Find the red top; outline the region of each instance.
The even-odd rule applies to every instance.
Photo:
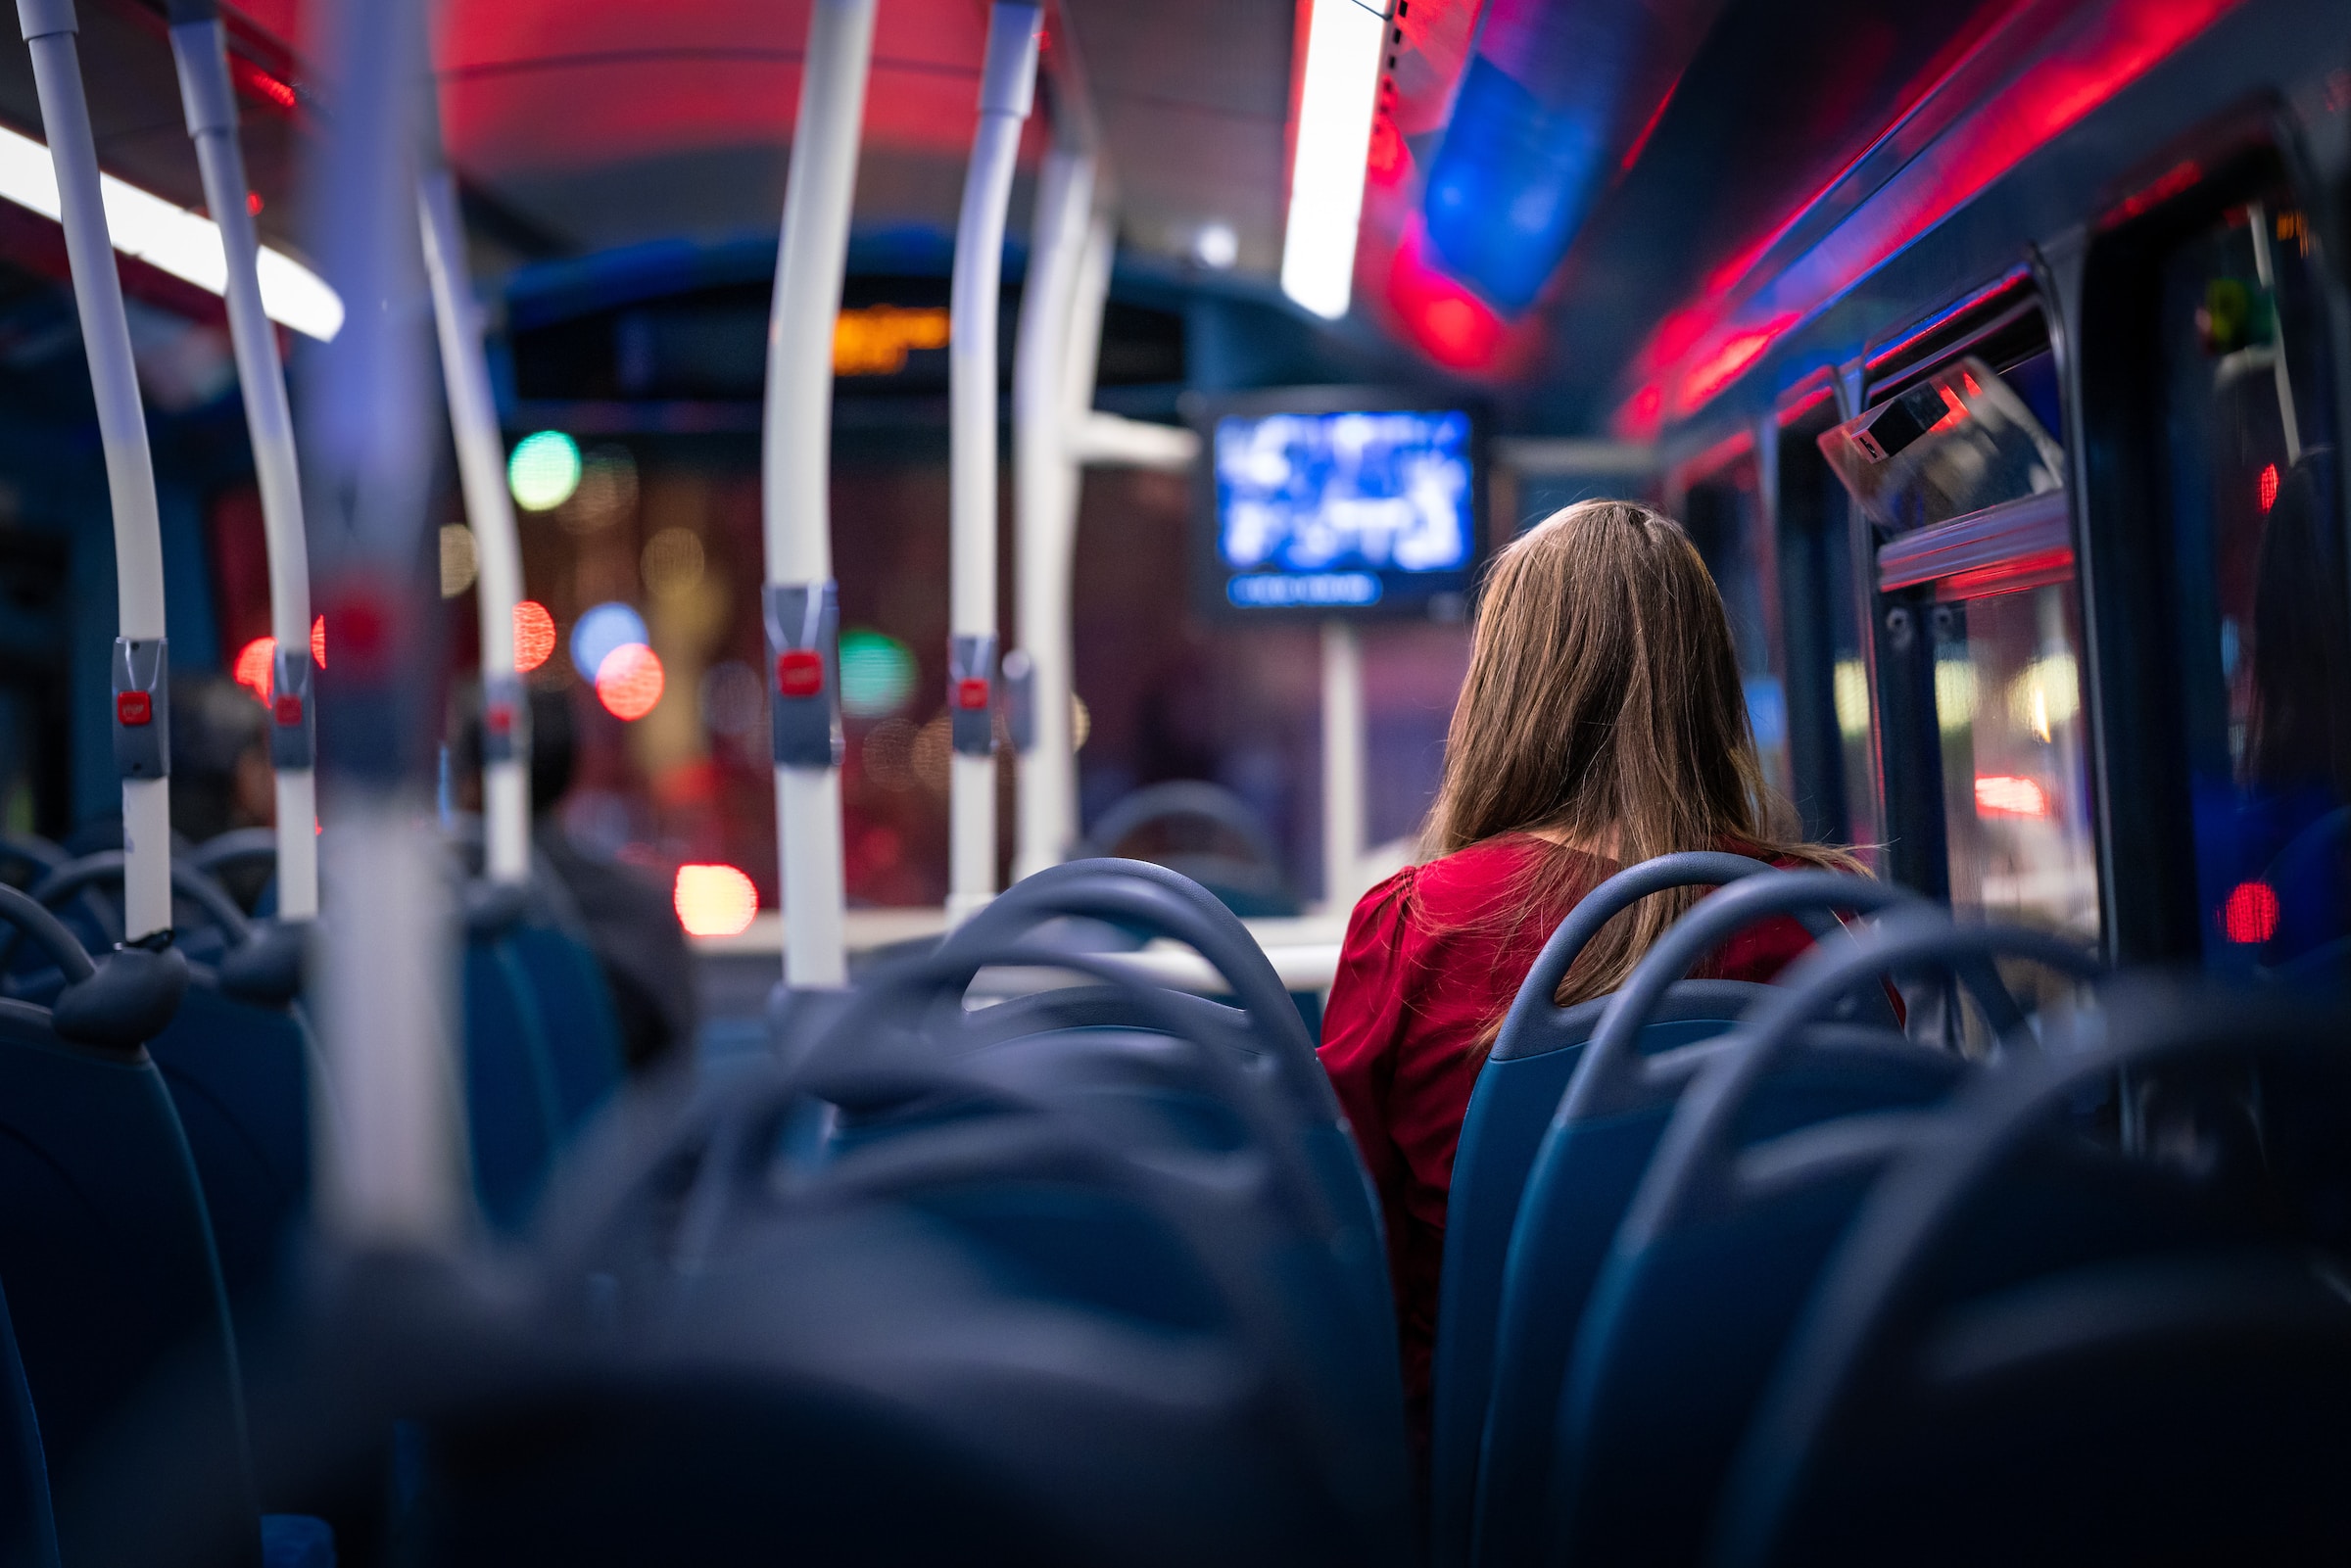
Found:
[[[1424,865],[1406,868],[1366,893],[1353,913],[1326,1008],[1319,1053],[1381,1200],[1399,1310],[1405,1385],[1415,1432],[1427,1432],[1431,1357],[1452,1164],[1481,1057],[1472,1050],[1484,1024],[1507,1009],[1545,942],[1576,902],[1620,867],[1523,832],[1483,841]],[[1698,974],[1765,982],[1809,945],[1811,936],[1796,921],[1783,915],[1757,924],[1732,939]],[[1507,904],[1539,855],[1565,855],[1580,864],[1568,897],[1556,910],[1510,927]]]

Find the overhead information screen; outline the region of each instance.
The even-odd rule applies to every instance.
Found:
[[[1223,613],[1284,611],[1423,615],[1459,618],[1477,562],[1479,506],[1474,420],[1464,409],[1288,407],[1220,412],[1207,421],[1205,457],[1213,502],[1203,596]]]

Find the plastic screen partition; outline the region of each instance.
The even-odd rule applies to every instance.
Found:
[[[1363,388],[1318,388],[1199,401],[1186,410],[1202,437],[1195,500],[1194,592],[1201,612],[1226,621],[1301,615],[1462,619],[1484,553],[1483,422],[1476,409]]]

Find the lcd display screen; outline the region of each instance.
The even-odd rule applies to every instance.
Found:
[[[1224,413],[1210,423],[1208,459],[1214,495],[1212,591],[1222,610],[1247,612],[1289,610],[1459,615],[1479,549],[1474,422],[1465,410],[1367,409],[1286,410]]]

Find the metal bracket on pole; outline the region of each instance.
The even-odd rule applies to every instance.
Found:
[[[961,755],[984,758],[994,755],[995,674],[997,640],[992,634],[951,637],[947,692],[953,751]]]
[[[838,766],[845,752],[839,690],[837,585],[829,581],[810,585],[768,585],[763,591],[763,612],[772,663],[770,684],[772,757],[778,767],[826,769]]]
[[[315,717],[313,701],[313,665],[307,645],[294,648],[278,647],[273,654],[270,753],[273,769],[312,769],[315,757]]]
[[[169,775],[169,711],[168,674],[168,639],[116,639],[112,663],[114,702],[113,742],[118,771],[123,780],[159,780]]]

